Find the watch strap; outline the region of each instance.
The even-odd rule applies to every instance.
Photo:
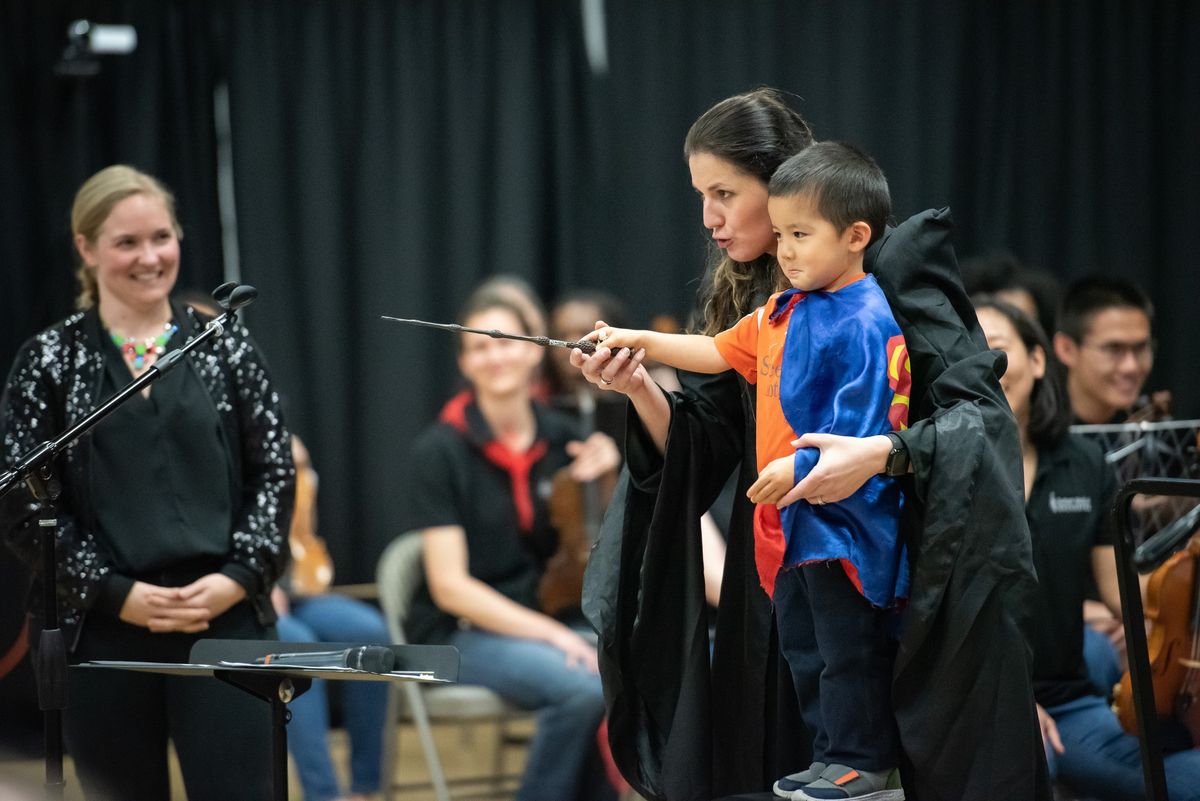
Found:
[[[893,477],[905,475],[909,472],[910,461],[907,447],[901,438],[892,431],[886,434],[891,443],[891,450],[888,455],[885,465],[885,474]]]

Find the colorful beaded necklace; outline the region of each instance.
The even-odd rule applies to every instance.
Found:
[[[160,356],[164,351],[165,345],[174,333],[178,330],[178,326],[172,322],[167,322],[164,326],[164,332],[155,337],[147,338],[140,341],[133,337],[122,337],[114,333],[109,332],[112,340],[120,350],[125,358],[131,363],[134,369],[141,369],[145,363],[146,355]]]

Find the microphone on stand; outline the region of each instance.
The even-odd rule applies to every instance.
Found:
[[[276,665],[283,667],[326,667],[347,668],[374,673],[384,673],[391,672],[395,665],[395,653],[388,647],[375,645],[366,645],[335,651],[318,651],[268,654],[255,660],[255,664]]]
[[[236,282],[227,282],[220,285],[213,290],[211,295],[214,300],[220,306],[227,309],[227,301],[231,293],[238,285]]]
[[[229,292],[225,302],[225,306],[229,312],[236,312],[242,308],[251,304],[258,297],[258,290],[252,286],[248,285],[238,285]]]
[[[254,302],[258,295],[257,289],[249,285],[240,285],[234,282],[227,282],[215,288],[211,294],[214,300],[224,312],[208,322],[205,327],[215,331],[214,336],[219,337],[223,335],[227,324],[231,322],[237,311]]]
[[[198,341],[208,337],[220,337],[224,335],[227,326],[235,320],[237,311],[252,303],[258,297],[258,290],[251,286],[228,282],[213,289],[212,296],[224,311],[206,324],[203,332],[197,337],[189,337],[185,345],[160,356],[151,368],[151,372],[155,371],[163,375],[181,361],[186,351]]]

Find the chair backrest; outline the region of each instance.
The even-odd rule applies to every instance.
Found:
[[[419,530],[404,533],[395,538],[383,552],[377,565],[376,578],[380,604],[387,621],[392,642],[399,644],[406,643],[404,627],[413,597],[423,579],[423,532]]]

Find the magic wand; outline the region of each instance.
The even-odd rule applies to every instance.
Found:
[[[420,320],[400,318],[382,315],[382,319],[409,325],[427,327],[454,332],[474,333],[496,338],[517,340],[531,342],[544,347],[559,347],[572,349],[577,348],[586,354],[593,354],[596,349],[596,343],[587,340],[574,342],[554,339],[543,336],[531,336],[508,333],[493,329],[482,329],[467,327],[455,324],[448,324],[429,322]]]

